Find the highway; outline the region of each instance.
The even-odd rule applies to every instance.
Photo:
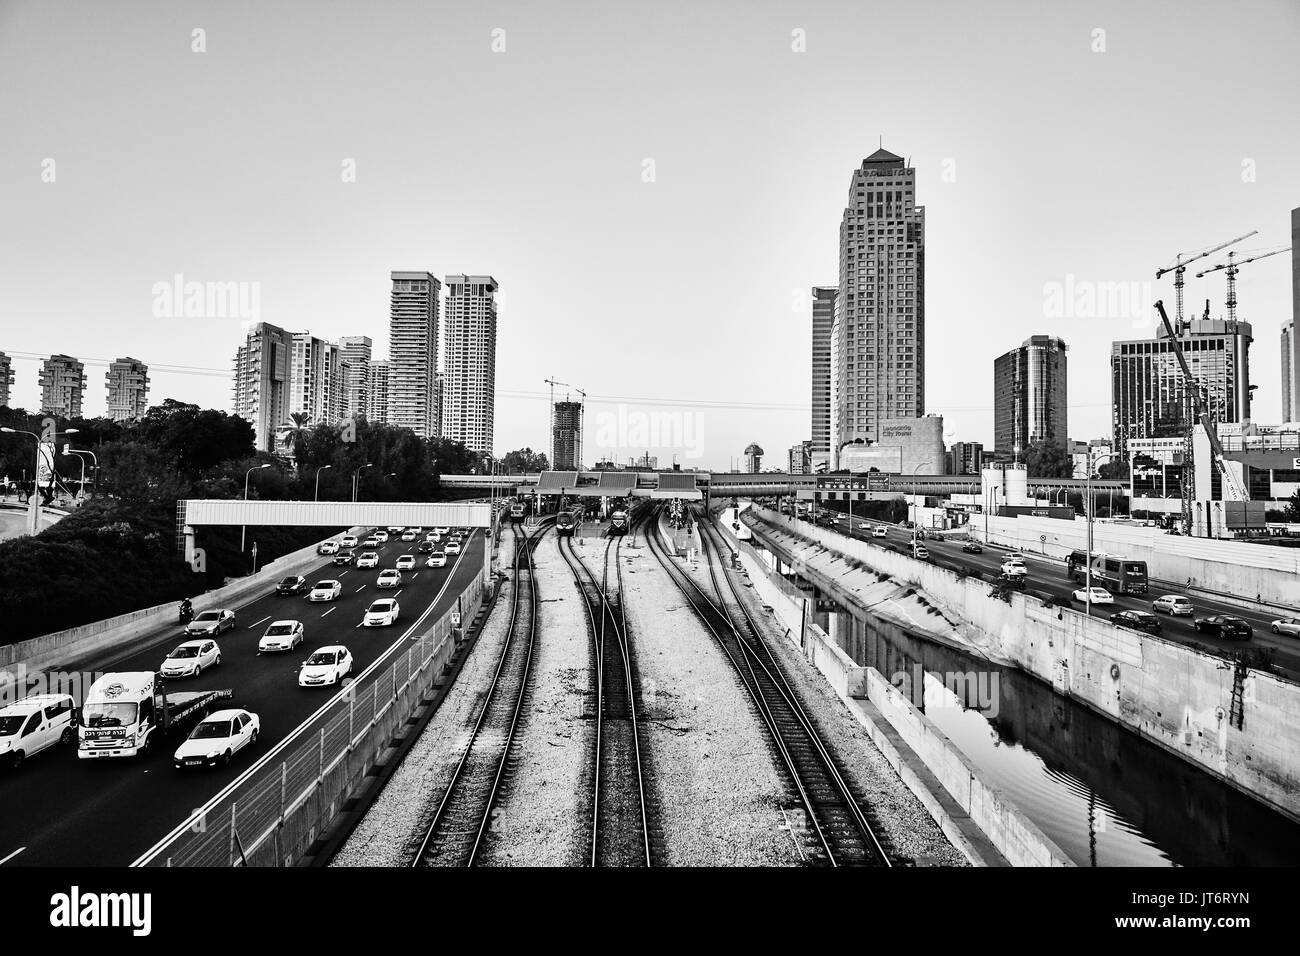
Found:
[[[223,662],[196,679],[168,681],[168,691],[234,688],[234,700],[221,706],[241,707],[258,714],[262,725],[259,740],[237,755],[229,768],[178,773],[170,762],[179,739],[166,738],[150,755],[141,758],[80,760],[72,747],[57,746],[33,757],[17,772],[0,772],[0,866],[128,866],[297,727],[338,692],[338,688],[304,689],[297,686],[298,665],[314,649],[327,644],[345,644],[354,655],[356,676],[406,635],[426,609],[433,608],[420,630],[454,606],[457,596],[482,572],[484,536],[478,529],[445,568],[427,568],[419,554],[415,571],[404,572],[400,588],[377,590],[374,585],[380,571],[394,566],[398,555],[416,552],[417,543],[392,540],[381,547],[377,568],[335,567],[327,555],[305,576],[309,585],[321,579],[342,581],[344,594],[333,602],[311,604],[304,596],[277,597],[269,581],[266,594],[235,608],[238,627],[218,637]],[[306,639],[296,652],[257,656],[257,642],[273,620],[302,620]],[[181,641],[179,626],[146,648],[113,663],[112,671],[157,670],[169,648]],[[386,628],[360,628],[364,608],[376,597],[397,597],[401,611],[397,624]]]
[[[1114,605],[1093,605],[1092,616],[1108,618],[1120,610],[1151,610],[1151,601],[1166,593],[1183,594],[1191,599],[1195,612],[1193,617],[1175,617],[1163,614],[1157,615],[1162,624],[1161,637],[1206,648],[1230,652],[1245,645],[1273,648],[1275,666],[1281,674],[1291,680],[1300,680],[1300,639],[1272,633],[1269,628],[1272,621],[1284,615],[1267,610],[1250,610],[1206,599],[1174,589],[1166,591],[1153,583],[1147,595],[1115,595]],[[1010,549],[987,545],[979,555],[961,551],[964,541],[938,539],[927,534],[924,544],[936,565],[968,573],[976,571],[997,576]],[[1044,593],[1067,602],[1082,614],[1084,605],[1071,599],[1076,586],[1066,575],[1064,561],[1025,554],[1027,570],[1026,591]],[[854,516],[851,537],[910,556],[911,529]],[[1252,625],[1253,635],[1250,641],[1234,641],[1196,632],[1192,619],[1213,614],[1228,614],[1242,618]],[[850,533],[848,515],[844,515],[831,529],[842,534]],[[872,538],[869,530],[881,524],[888,529],[888,538]]]

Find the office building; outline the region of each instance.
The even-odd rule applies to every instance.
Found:
[[[421,438],[438,437],[440,410],[436,401],[435,373],[438,365],[439,343],[439,301],[441,282],[428,272],[394,270],[391,274],[389,386],[387,401],[389,425],[410,428]]]
[[[1296,334],[1300,325],[1300,206],[1291,211],[1291,224],[1292,304],[1293,308],[1291,321],[1284,326],[1282,339],[1283,411],[1283,422],[1300,421],[1300,335]]]
[[[789,447],[788,454],[787,471],[791,474],[813,474],[812,459],[813,441],[804,441]]]
[[[71,356],[57,353],[44,360],[38,379],[41,390],[41,410],[43,414],[72,418],[81,417],[86,377],[83,363]]]
[[[255,446],[259,450],[270,452],[276,449],[277,434],[288,417],[290,369],[293,337],[286,330],[267,323],[257,323],[247,334],[244,344],[238,348],[234,362],[233,412],[253,425]]]
[[[1034,335],[1025,340],[1022,345],[999,356],[994,362],[994,450],[1002,454],[1023,454],[1032,444],[1053,444],[1065,447],[1068,441],[1067,404],[1067,347],[1062,339],[1044,335]]]
[[[984,447],[982,443],[962,442],[955,442],[949,451],[948,473],[955,475],[978,475],[982,473],[984,460]]]
[[[343,404],[341,417],[348,418],[366,416],[368,407],[367,390],[370,363],[372,359],[372,339],[367,336],[348,336],[340,338],[338,345],[346,368],[343,390]]]
[[[943,417],[939,415],[929,415],[919,418],[886,419],[880,423],[880,441],[848,444],[841,448],[839,457],[840,469],[858,473],[874,470],[885,473],[905,475],[939,475],[947,472],[948,458],[943,439]]]
[[[129,357],[122,357],[112,362],[106,375],[107,401],[107,416],[116,421],[132,421],[143,417],[148,407],[147,396],[150,382],[147,365],[139,360]]]
[[[752,443],[744,449],[744,469],[745,473],[755,474],[761,471],[761,464],[764,453],[763,449],[755,443]]]
[[[829,463],[831,443],[831,369],[832,363],[831,340],[835,314],[836,287],[813,287],[812,291],[811,422],[811,452],[814,461]]]
[[[389,406],[388,401],[389,391],[390,365],[387,360],[372,360],[368,365],[367,376],[365,416],[369,423],[388,424]]]
[[[12,368],[12,358],[3,352],[0,352],[0,407],[11,407],[11,391],[14,380],[14,374]]]
[[[1101,438],[1088,441],[1071,441],[1070,448],[1073,465],[1072,477],[1078,479],[1087,478],[1090,474],[1095,476],[1099,474],[1099,468],[1117,459],[1113,455],[1113,446],[1110,438]]]
[[[915,169],[906,165],[902,158],[881,148],[866,159],[853,174],[839,232],[839,279],[832,336],[832,457],[848,442],[881,440],[884,422],[924,416],[924,299],[924,208],[915,204]]]
[[[1168,335],[1160,328],[1155,339],[1113,342],[1111,360],[1113,437],[1116,456],[1127,459],[1130,439],[1184,437],[1191,404],[1184,386],[1184,379]],[[1218,423],[1236,423],[1250,420],[1249,349],[1252,339],[1252,326],[1244,321],[1191,320],[1187,333],[1180,337],[1181,346],[1206,400],[1211,418]]]
[[[634,457],[628,459],[628,467],[648,471],[657,470],[657,456],[651,456],[647,450],[642,456]]]
[[[555,402],[552,417],[552,439],[551,466],[553,470],[568,471],[579,470],[581,466],[583,415],[583,406],[581,402],[565,400]]]
[[[495,296],[498,285],[493,277],[485,275],[448,275],[446,279],[447,292],[445,321],[442,406],[444,411],[443,437],[461,442],[470,450],[487,456],[492,453],[494,424],[497,311]]]

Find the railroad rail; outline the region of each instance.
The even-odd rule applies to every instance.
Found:
[[[756,708],[805,818],[802,829],[810,848],[811,861],[830,866],[892,866],[892,862],[863,807],[816,726],[806,712],[796,692],[738,593],[730,571],[724,564],[720,581],[715,557],[723,554],[707,515],[698,520],[705,559],[716,599],[708,594],[673,558],[665,554],[655,532],[646,533],[657,559],[725,653]],[[733,613],[728,601],[738,609]]]

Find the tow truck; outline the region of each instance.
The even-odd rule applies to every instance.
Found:
[[[180,734],[207,715],[217,703],[234,698],[234,689],[175,692],[165,692],[160,678],[153,672],[119,672],[103,675],[91,685],[82,707],[78,724],[78,758],[132,757],[147,752],[161,736]]]

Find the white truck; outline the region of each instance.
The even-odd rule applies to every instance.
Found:
[[[92,683],[83,703],[78,724],[78,758],[85,759],[134,756],[146,752],[163,735],[178,732],[196,722],[208,713],[217,702],[234,698],[232,689],[165,693],[155,672],[110,672]]]

